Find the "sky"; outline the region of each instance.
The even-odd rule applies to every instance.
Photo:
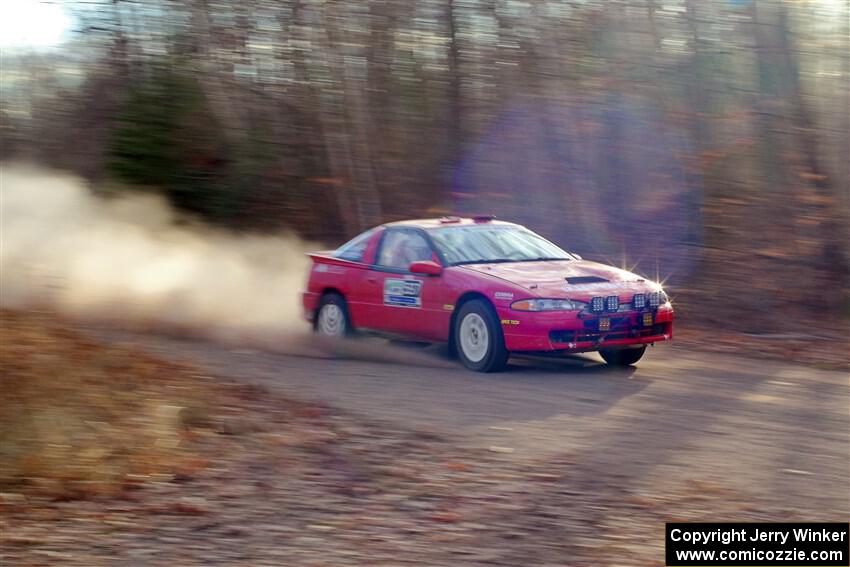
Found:
[[[18,48],[29,49],[47,49],[54,47],[67,40],[74,23],[73,19],[63,0],[0,0],[0,49]],[[847,0],[811,0],[810,3],[813,7],[838,13],[842,13],[846,7]],[[736,3],[748,0],[727,0]]]
[[[64,7],[62,1],[16,0],[0,0],[0,49],[17,48],[49,48],[57,45],[67,38],[73,24],[73,20]]]

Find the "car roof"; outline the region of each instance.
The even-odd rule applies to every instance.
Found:
[[[426,230],[440,228],[462,226],[485,226],[489,225],[508,226],[521,226],[513,223],[495,220],[491,217],[461,217],[451,216],[447,217],[424,219],[415,219],[392,222],[381,225],[385,227],[408,227],[421,228]]]

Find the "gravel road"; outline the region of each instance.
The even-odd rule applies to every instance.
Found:
[[[102,329],[89,329],[105,341],[127,342],[165,358],[185,361],[232,392],[224,403],[237,419],[193,432],[186,445],[204,463],[187,472],[151,479],[115,499],[55,500],[0,493],[0,564],[93,566],[248,565],[259,567],[338,565],[466,567],[663,565],[663,526],[666,521],[846,521],[850,516],[850,390],[846,373],[690,351],[674,346],[653,348],[636,368],[609,369],[595,356],[516,359],[503,374],[483,375],[465,371],[438,349],[399,348],[368,340],[320,346],[304,335],[291,336],[284,354],[226,348],[216,343]]]
[[[112,340],[128,340],[166,356],[190,361],[215,374],[262,385],[291,397],[320,401],[359,415],[407,429],[422,429],[444,434],[463,447],[488,449],[519,459],[567,459],[592,481],[606,480],[636,494],[701,487],[726,491],[755,506],[775,506],[790,517],[842,521],[850,517],[850,378],[845,372],[691,351],[668,345],[652,348],[635,368],[608,369],[595,354],[562,358],[517,358],[504,373],[483,375],[465,371],[438,350],[378,346],[369,342],[343,349],[346,353],[328,358],[328,351],[314,348],[308,356],[225,348],[213,343],[145,335],[110,335]]]

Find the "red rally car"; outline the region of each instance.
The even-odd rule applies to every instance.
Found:
[[[581,259],[522,226],[485,217],[464,218],[448,217],[440,219],[416,220],[389,223],[364,232],[336,250],[309,254],[313,261],[303,301],[305,315],[318,333],[340,338],[360,330],[421,341],[448,342],[466,367],[487,373],[504,367],[510,353],[549,352],[571,353],[597,351],[609,365],[630,365],[641,359],[647,345],[672,339],[673,308],[660,285],[627,271]]]

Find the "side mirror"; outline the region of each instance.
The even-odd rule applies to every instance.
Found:
[[[432,276],[439,276],[442,272],[442,267],[434,261],[427,260],[429,261],[417,261],[410,264],[409,269],[410,273]]]

